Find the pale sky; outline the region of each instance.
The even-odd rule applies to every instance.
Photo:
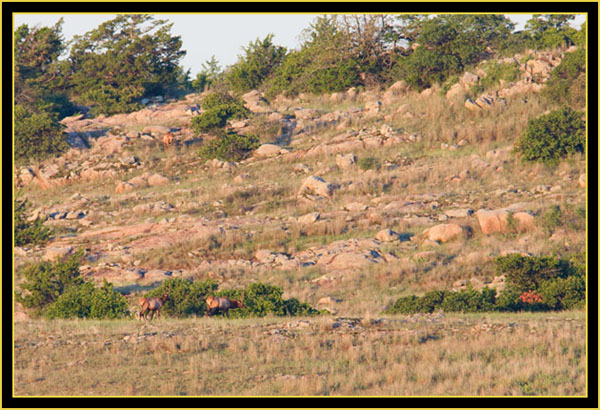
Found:
[[[274,34],[273,43],[293,50],[300,45],[299,35],[319,14],[198,14],[178,14],[156,13],[154,18],[167,20],[173,23],[171,34],[182,36],[183,48],[187,53],[182,62],[183,68],[190,69],[192,79],[202,69],[202,65],[214,55],[222,68],[235,63],[242,52],[242,48],[258,38],[262,39],[270,33]],[[62,28],[63,37],[68,41],[75,35],[81,35],[96,28],[103,22],[114,18],[117,14],[83,14],[77,13],[37,14],[14,13],[15,28],[24,23],[29,25],[52,26],[63,16],[64,20]],[[525,14],[506,14],[517,25],[516,30],[522,29],[531,15]],[[585,15],[578,15],[572,25],[578,29],[585,20]]]

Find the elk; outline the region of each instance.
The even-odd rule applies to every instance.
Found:
[[[144,297],[140,298],[139,302],[141,309],[139,315],[139,319],[147,320],[147,316],[150,311],[152,314],[151,319],[155,318],[154,317],[154,313],[157,313],[158,318],[160,318],[160,310],[163,305],[167,300],[168,296],[164,293],[161,298],[156,297],[146,298]]]
[[[220,311],[229,318],[229,309],[240,308],[244,308],[243,301],[243,294],[241,300],[233,300],[227,297],[222,297],[210,296],[206,299],[207,311],[207,315],[211,316],[218,311]]]
[[[168,133],[164,135],[163,140],[164,149],[166,150],[168,146],[172,145],[174,140],[173,134],[172,133]]]

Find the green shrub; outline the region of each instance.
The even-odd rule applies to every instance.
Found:
[[[263,82],[282,62],[286,53],[286,48],[272,44],[273,34],[268,34],[262,41],[258,39],[250,43],[247,48],[244,48],[245,53],[236,64],[231,66],[225,75],[225,80],[234,92],[241,93],[258,88]]]
[[[28,222],[26,218],[27,200],[21,201],[15,199],[14,204],[15,209],[14,214],[15,229],[14,232],[14,240],[16,246],[22,246],[30,244],[38,244],[45,243],[53,233],[51,229],[44,226],[42,219],[38,217],[33,222]]]
[[[521,293],[532,290],[536,290],[541,282],[558,277],[567,277],[569,270],[569,262],[564,260],[559,260],[554,257],[542,256],[543,257],[525,256],[517,254],[510,254],[505,256],[501,256],[495,259],[496,271],[498,275],[506,274],[506,287]]]
[[[229,314],[231,318],[261,317],[271,314],[278,316],[316,315],[320,312],[294,298],[288,300],[282,299],[283,291],[280,287],[262,283],[254,283],[243,289],[231,289],[218,291],[218,284],[212,280],[193,282],[179,278],[171,278],[166,280],[158,287],[148,293],[146,297],[159,297],[166,293],[169,297],[161,310],[161,314],[174,317],[184,317],[192,315],[202,316],[206,314],[206,298],[211,295],[239,300],[243,298],[244,309],[230,309]]]
[[[551,235],[555,229],[562,225],[563,214],[559,205],[551,205],[542,215],[540,220],[542,226],[548,235]]]
[[[556,104],[568,104],[576,108],[581,109],[585,108],[586,103],[585,96],[586,87],[585,83],[586,69],[586,49],[580,48],[573,52],[565,54],[560,64],[551,72],[550,77],[546,83],[541,94],[546,100]]]
[[[71,287],[76,287],[83,284],[83,278],[81,278],[79,271],[79,264],[84,252],[82,249],[64,259],[51,262],[42,262],[34,264],[24,269],[23,274],[25,280],[19,287],[26,292],[21,292],[15,291],[16,300],[26,308],[31,309],[34,316],[41,314],[48,306],[54,302],[67,290]]]
[[[20,105],[15,105],[14,110],[14,139],[15,143],[14,152],[15,161],[20,163],[32,159],[40,160],[52,155],[65,151],[69,148],[63,134],[63,126],[57,122],[54,114],[50,112],[42,110],[35,112],[27,109]]]
[[[479,292],[471,287],[467,289],[456,292],[447,292],[440,306],[444,312],[485,312],[493,310],[495,303],[495,290],[486,288]]]
[[[564,278],[557,278],[542,282],[539,287],[539,292],[542,296],[542,300],[548,309],[555,310],[567,310],[582,307],[585,303],[585,280],[583,275],[574,275]]]
[[[202,71],[197,74],[195,79],[191,83],[191,87],[197,92],[203,92],[211,88],[219,82],[222,76],[222,71],[214,55],[208,60],[204,63],[202,63]]]
[[[218,289],[218,284],[210,280],[205,281],[191,282],[185,279],[179,278],[170,278],[160,283],[162,284],[147,294],[147,297],[160,297],[164,294],[168,294],[168,299],[161,309],[161,314],[174,317],[184,317],[194,315],[204,316],[206,309],[205,298],[212,294]]]
[[[421,307],[420,298],[414,295],[411,295],[399,298],[387,311],[389,313],[412,314],[419,313],[421,312]]]
[[[503,312],[508,311],[512,312],[522,310],[523,306],[519,299],[520,293],[512,289],[504,289],[498,296],[496,300],[495,310]]]
[[[533,161],[544,162],[548,164],[554,164],[559,163],[560,159],[577,152],[583,153],[585,145],[585,124],[581,117],[581,113],[574,111],[568,107],[564,106],[560,109],[528,121],[527,127],[524,133],[516,144],[516,150],[522,154],[523,160],[528,161]]]
[[[424,313],[431,313],[440,308],[441,305],[448,292],[443,291],[439,290],[434,290],[436,291],[431,291],[424,294],[424,296],[420,298],[420,311]]]
[[[363,157],[358,160],[358,165],[360,169],[364,170],[368,170],[372,169],[375,170],[379,170],[381,167],[381,163],[379,159],[375,157]]]
[[[308,303],[304,302],[300,302],[297,298],[293,298],[284,300],[284,314],[287,316],[308,316],[317,315],[321,313],[319,311],[311,307]]]
[[[129,314],[127,301],[124,296],[114,290],[112,284],[104,280],[103,286],[99,288],[95,288],[93,282],[87,282],[78,286],[72,286],[59,296],[57,300],[49,306],[44,315],[49,319],[60,318],[70,318],[74,317],[96,319],[113,319],[125,317]]]
[[[237,119],[247,118],[249,111],[245,107],[243,101],[224,92],[211,92],[202,102],[202,108],[204,112],[197,116],[192,118],[191,127],[196,133],[213,133],[222,134],[221,129],[226,125],[228,120],[232,118]]]
[[[249,315],[261,317],[271,313],[277,316],[285,316],[284,303],[282,296],[284,291],[279,287],[262,283],[253,283],[245,290],[244,299],[244,304]]]
[[[409,57],[400,57],[394,69],[394,77],[403,80],[412,87],[419,91],[428,88],[437,83],[442,84],[447,81],[450,77],[460,74],[463,69],[460,59],[454,55],[442,54],[424,47],[418,47]]]
[[[498,54],[503,57],[511,57],[517,54],[526,52],[534,47],[534,41],[530,34],[526,31],[519,31],[510,34],[507,38],[501,40],[498,45]]]
[[[272,285],[258,282],[248,285],[245,289],[221,291],[216,295],[221,296],[226,296],[233,299],[243,299],[244,309],[234,309],[229,312],[231,317],[263,317],[270,314],[277,316],[318,315],[320,312],[312,308],[306,303],[301,302],[295,298],[289,299],[283,299],[283,290],[279,287]]]
[[[203,160],[218,159],[224,161],[240,161],[248,157],[253,150],[257,149],[260,145],[260,140],[255,136],[245,136],[232,132],[228,132],[224,134],[204,143],[202,147],[198,149],[198,154]]]
[[[417,313],[432,313],[439,309],[445,312],[485,312],[494,310],[496,299],[496,290],[485,288],[480,292],[470,287],[468,289],[457,292],[445,291],[437,290],[428,292],[421,297],[411,295],[400,298],[386,311],[390,313],[412,314]]]
[[[144,93],[142,86],[122,86],[122,87],[111,85],[99,84],[83,93],[79,96],[79,100],[83,103],[91,105],[90,113],[94,115],[111,115],[134,112],[143,108],[142,104],[138,102],[142,97]]]
[[[574,43],[577,47],[580,47],[587,48],[586,37],[587,26],[585,21],[581,26],[581,29],[574,34],[571,38]]]
[[[470,284],[466,290],[456,292],[439,290],[428,292],[422,297],[411,295],[398,298],[385,313],[413,314],[418,313],[431,313],[439,309],[445,312],[476,312],[507,311],[512,312],[524,310],[530,311],[572,309],[585,305],[585,254],[573,254],[569,260],[557,260],[551,257],[525,257],[515,254],[496,258],[496,269],[507,277],[506,288],[496,297],[496,290],[485,287],[480,291],[475,290]]]
[[[458,83],[459,81],[459,76],[455,75],[452,75],[443,83],[441,88],[440,93],[441,96],[445,96],[452,86]]]
[[[518,63],[499,63],[491,61],[484,65],[483,69],[486,73],[485,77],[481,78],[480,82],[480,86],[485,90],[489,89],[497,85],[499,85],[501,80],[511,82],[518,80],[521,74]]]

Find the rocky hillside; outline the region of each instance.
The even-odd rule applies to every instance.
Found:
[[[196,153],[206,136],[193,135],[190,119],[202,112],[202,95],[193,94],[180,101],[149,100],[143,111],[89,119],[84,113],[63,120],[71,149],[63,155],[39,164],[15,169],[15,186],[32,205],[31,220],[41,216],[56,234],[45,247],[15,248],[16,267],[86,249],[82,274],[99,282],[106,278],[126,294],[143,291],[169,277],[216,278],[222,288],[237,288],[254,281],[266,281],[282,287],[287,294],[343,314],[380,312],[399,296],[435,289],[462,288],[469,282],[479,289],[485,285],[502,290],[504,278],[495,275],[493,257],[514,252],[537,255],[568,254],[585,250],[585,219],[546,230],[543,215],[555,203],[565,210],[586,207],[586,165],[583,156],[568,160],[553,168],[523,163],[512,150],[528,121],[551,109],[538,95],[553,68],[561,62],[562,54],[532,53],[513,57],[520,64],[521,78],[513,83],[503,82],[477,98],[467,98],[470,87],[487,74],[482,68],[465,74],[444,94],[433,88],[416,94],[401,81],[384,90],[355,90],[323,96],[302,95],[294,99],[279,97],[267,102],[258,90],[243,96],[252,117],[228,124],[240,134],[255,133],[263,142],[251,158],[237,163],[201,160]],[[163,137],[172,132],[175,144],[163,147]]]

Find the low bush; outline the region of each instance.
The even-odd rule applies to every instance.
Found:
[[[570,266],[568,261],[558,259],[554,257],[544,256],[540,257],[528,256],[523,256],[519,254],[509,254],[509,255],[497,257],[495,261],[497,275],[506,275],[506,286],[520,293],[537,289],[541,282],[559,277],[565,277],[568,275]]]
[[[521,74],[518,63],[500,63],[491,61],[484,65],[483,69],[486,73],[485,77],[481,78],[479,85],[485,90],[489,89],[500,84],[501,80],[509,82],[517,81]]]
[[[560,64],[551,72],[550,77],[542,90],[541,96],[551,102],[557,104],[567,104],[576,108],[581,109],[585,108],[586,103],[585,96],[586,87],[585,83],[586,65],[586,49],[580,48],[573,52],[565,54]]]
[[[160,312],[173,317],[183,317],[195,315],[204,315],[206,311],[206,307],[205,298],[212,294],[218,289],[218,284],[212,280],[193,282],[180,278],[170,278],[160,283],[162,284],[147,294],[147,297],[159,297],[163,294],[167,294],[168,298]]]
[[[163,294],[167,294],[168,298],[160,312],[173,317],[184,317],[193,315],[204,316],[206,312],[206,298],[211,295],[238,300],[242,299],[245,307],[241,309],[233,309],[229,311],[229,316],[233,318],[256,317],[263,317],[270,314],[277,316],[315,315],[321,313],[309,305],[295,298],[283,299],[283,290],[279,287],[263,283],[253,283],[242,289],[218,290],[218,284],[212,280],[197,282],[193,282],[179,278],[172,278],[166,280],[158,287],[148,293],[146,297],[159,297]],[[219,311],[217,315],[223,314]]]
[[[523,310],[524,307],[522,303],[519,299],[521,294],[511,289],[506,289],[497,296],[495,310],[502,312],[512,312],[516,311]]]
[[[63,260],[59,260],[52,262],[41,262],[31,265],[24,269],[23,274],[25,281],[18,286],[25,292],[15,291],[16,300],[26,308],[31,310],[32,316],[39,316],[47,307],[53,303],[65,292],[71,287],[81,286],[84,282],[79,272],[79,264],[83,254],[83,250],[81,249]]]
[[[423,296],[419,297],[412,295],[400,298],[386,311],[389,313],[400,313],[404,314],[425,313],[431,313],[439,309],[445,312],[482,312],[494,310],[496,299],[496,290],[485,288],[480,292],[470,287],[468,289],[457,292],[436,290],[427,293]]]
[[[548,235],[551,235],[554,231],[554,230],[562,225],[563,214],[559,205],[551,205],[547,210],[543,212],[540,220],[542,226]]]
[[[244,102],[240,99],[232,96],[225,92],[211,92],[202,102],[202,108],[204,111],[199,115],[191,119],[191,128],[197,133],[209,133],[222,134],[225,132],[222,129],[230,118],[239,119],[246,118],[250,112],[244,107]]]
[[[22,201],[15,199],[14,204],[14,222],[15,226],[14,231],[14,241],[16,246],[32,245],[44,243],[50,238],[53,233],[52,229],[48,228],[43,225],[43,220],[39,217],[30,222],[26,220],[27,200]]]
[[[421,312],[421,307],[420,298],[414,295],[410,295],[408,296],[402,297],[396,300],[390,308],[385,311],[388,313],[413,314]]]
[[[379,159],[375,157],[363,157],[358,160],[358,165],[360,169],[365,170],[379,170],[381,167],[381,163]]]
[[[40,160],[50,156],[56,154],[66,151],[69,147],[63,134],[63,126],[57,122],[54,114],[50,112],[42,110],[35,112],[20,105],[15,105],[14,112],[14,157],[16,162],[21,163],[33,159]]]
[[[60,318],[70,318],[74,317],[96,319],[113,319],[125,317],[129,315],[127,299],[118,292],[113,289],[113,285],[104,280],[103,286],[97,289],[92,282],[87,282],[79,286],[75,286],[71,287],[58,297],[56,301],[47,308],[45,315],[48,319]]]
[[[526,129],[524,133],[515,145],[516,151],[522,153],[523,161],[542,162],[552,165],[556,165],[564,157],[577,153],[584,153],[585,143],[585,123],[581,118],[581,113],[575,111],[564,105],[563,107],[550,113],[528,121]]]
[[[485,288],[480,292],[470,287],[468,289],[457,292],[446,292],[440,307],[444,312],[482,312],[493,311],[495,303],[496,290]]]
[[[198,149],[198,156],[204,160],[217,159],[224,161],[240,161],[250,156],[252,151],[260,147],[260,142],[259,138],[253,135],[247,136],[241,135],[234,132],[228,132],[224,134],[206,142]]]
[[[526,257],[516,254],[496,258],[497,273],[506,275],[506,287],[498,296],[495,289],[484,288],[480,291],[473,289],[471,285],[467,289],[456,292],[439,290],[429,292],[420,297],[413,295],[398,298],[385,313],[399,314],[431,313],[437,310],[448,312],[481,312],[502,311],[506,312],[559,310],[579,308],[585,304],[585,256],[580,254],[572,255],[569,260],[560,260],[553,257]]]
[[[549,309],[554,310],[567,310],[582,307],[585,303],[585,278],[581,275],[573,275],[566,278],[558,278],[542,282],[539,287],[539,293],[541,296],[543,304]]]

